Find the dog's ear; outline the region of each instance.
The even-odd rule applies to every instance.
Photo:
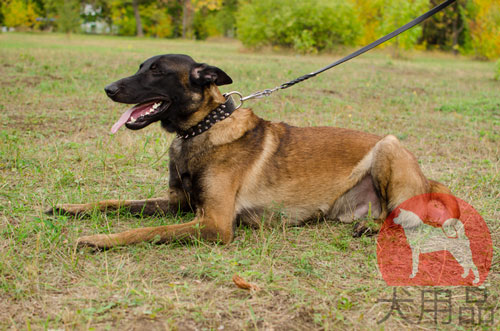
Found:
[[[233,82],[231,78],[222,70],[216,67],[205,64],[198,64],[192,69],[191,74],[191,80],[198,85],[202,86],[207,85],[214,82],[217,86],[229,84]]]

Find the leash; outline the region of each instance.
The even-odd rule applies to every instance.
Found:
[[[371,43],[341,59],[332,63],[329,65],[316,71],[299,77],[288,82],[282,84],[273,88],[259,91],[244,97],[241,92],[235,91],[229,92],[224,95],[228,98],[232,95],[238,95],[240,104],[236,106],[236,109],[240,108],[244,102],[251,99],[267,97],[276,91],[288,88],[296,84],[306,80],[334,67],[352,59],[364,53],[389,40],[422,22],[455,2],[457,0],[446,0],[446,1],[435,7],[424,14],[416,18],[415,19],[383,37]]]

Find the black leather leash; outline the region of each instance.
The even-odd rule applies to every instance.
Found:
[[[387,35],[371,43],[343,58],[334,62],[327,66],[314,72],[304,75],[271,89],[267,89],[259,91],[245,97],[244,98],[240,92],[234,91],[225,94],[228,99],[232,94],[238,95],[240,99],[240,104],[235,108],[238,109],[242,105],[244,101],[256,98],[260,98],[269,96],[275,91],[288,88],[296,84],[306,80],[334,67],[360,55],[389,40],[422,22],[455,2],[457,0],[447,0],[429,11]]]

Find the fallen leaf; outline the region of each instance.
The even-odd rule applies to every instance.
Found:
[[[232,279],[236,286],[242,289],[257,291],[261,290],[260,289],[257,285],[250,283],[245,280],[241,277],[236,274],[234,274]]]

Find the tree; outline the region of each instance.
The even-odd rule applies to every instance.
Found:
[[[136,24],[136,30],[137,36],[142,37],[144,36],[144,34],[142,26],[141,18],[139,13],[138,0],[132,0],[132,5],[133,7]]]
[[[380,35],[384,35],[391,32],[410,21],[424,12],[429,9],[429,0],[409,0],[405,1],[393,0],[382,0],[383,6],[381,21],[379,28]],[[399,56],[398,49],[410,49],[414,47],[419,40],[422,33],[422,26],[418,25],[409,30],[406,31],[390,41],[386,44],[395,44],[395,56]]]
[[[431,48],[438,47],[444,50],[452,49],[456,54],[458,51],[459,44],[463,43],[464,39],[465,25],[465,7],[468,0],[457,0],[453,5],[440,12],[435,14],[434,16],[423,22],[422,27],[423,27],[422,36],[420,42],[424,44],[427,48]],[[431,0],[430,2],[432,7],[436,6],[442,2],[441,0]]]
[[[380,28],[383,6],[384,5],[383,0],[373,0],[369,1],[365,0],[351,0],[355,7],[358,15],[358,19],[363,29],[363,31],[359,38],[358,43],[364,45],[374,41],[379,37],[378,33]]]
[[[183,5],[182,34],[182,38],[187,38],[188,34],[190,34],[190,28],[192,24],[193,7],[192,6],[191,0],[183,0]]]
[[[123,35],[151,36],[164,38],[165,37],[171,37],[174,33],[174,29],[172,17],[169,13],[169,9],[172,1],[165,0],[159,1],[135,0],[109,0],[109,5],[112,23],[118,28],[118,34]]]
[[[492,59],[500,56],[500,2],[497,0],[472,0],[467,8],[468,16],[467,22],[470,33],[471,43],[472,48],[478,57],[488,59]]]
[[[36,5],[31,1],[15,0],[11,0],[3,3],[3,5],[1,9],[2,15],[4,18],[3,22],[7,27],[26,28],[34,28],[37,23],[36,19],[37,15],[37,10]]]
[[[238,37],[246,46],[259,47],[270,45],[274,46],[289,47],[301,52],[314,52],[331,49],[340,44],[353,45],[359,37],[360,29],[356,12],[352,4],[342,0],[263,0],[249,3],[241,6],[238,11],[237,29]]]
[[[223,0],[183,0],[183,9],[182,32],[182,38],[190,38],[194,35],[199,37],[205,34],[204,32],[200,33],[200,31],[193,32],[193,22],[194,24],[193,16],[201,14],[204,18],[208,18],[207,15],[212,12],[222,9]]]
[[[64,0],[57,9],[57,15],[58,13],[57,22],[58,30],[62,32],[69,33],[75,32],[79,29],[80,25],[80,4],[78,0]]]

